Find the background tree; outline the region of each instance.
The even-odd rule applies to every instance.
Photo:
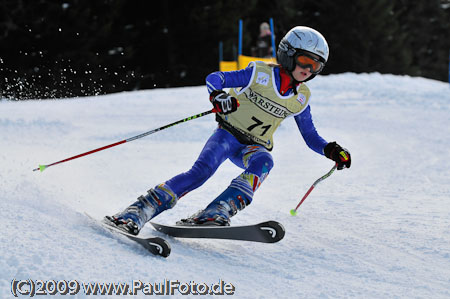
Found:
[[[406,74],[416,75],[441,80],[446,80],[449,78],[444,74],[448,72],[450,44],[450,1],[429,0],[425,1],[402,0],[398,0],[395,8],[398,13],[400,23],[402,24],[402,30],[407,37],[407,42],[405,46],[410,48],[412,53],[412,64],[415,66],[413,71]]]

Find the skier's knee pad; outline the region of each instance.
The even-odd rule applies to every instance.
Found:
[[[243,163],[246,171],[254,174],[260,177],[265,177],[270,171],[273,168],[274,164],[271,154],[264,147],[260,146],[253,146],[247,148],[243,156]]]
[[[265,173],[271,172],[270,171],[274,165],[273,159],[271,154],[265,151],[261,151],[263,152],[258,152],[253,155],[249,161],[247,171],[252,172],[259,176],[261,176]]]

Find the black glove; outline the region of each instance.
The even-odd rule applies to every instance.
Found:
[[[210,95],[210,100],[214,107],[216,111],[217,112],[223,114],[228,114],[233,112],[236,111],[239,106],[239,102],[238,100],[222,90],[214,90]]]
[[[337,168],[338,170],[342,170],[344,168],[350,168],[351,164],[351,157],[350,153],[335,142],[331,142],[326,145],[324,149],[324,153],[326,157],[336,162],[337,164]]]

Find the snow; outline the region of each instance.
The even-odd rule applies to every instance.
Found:
[[[150,283],[161,283],[165,280],[213,284],[221,280],[234,286],[236,298],[450,298],[450,87],[446,83],[417,77],[348,73],[338,75],[320,76],[308,83],[312,93],[312,112],[318,132],[329,141],[335,140],[350,150],[353,161],[351,169],[336,172],[317,186],[300,208],[296,218],[289,214],[314,181],[333,166],[332,162],[307,148],[292,119],[286,120],[275,134],[274,168],[257,193],[252,204],[233,218],[233,225],[255,223],[271,219],[282,222],[286,229],[286,237],[277,244],[168,238],[173,251],[167,259],[151,256],[138,245],[100,230],[87,219],[85,212],[99,219],[123,209],[148,189],[189,168],[216,125],[212,114],[159,132],[144,138],[50,168],[41,173],[31,171],[40,164],[49,164],[86,151],[122,140],[194,114],[211,109],[205,86],[130,92],[87,98],[38,101],[0,101],[0,216],[3,228],[0,237],[0,298],[12,298],[11,285],[12,279],[25,280],[132,283],[137,280]],[[158,216],[155,221],[170,224],[197,211],[218,195],[241,171],[228,160],[206,184],[181,199],[175,208]],[[143,229],[142,236],[161,235],[148,226]],[[80,290],[75,298],[91,298]],[[140,293],[133,298],[147,297]]]

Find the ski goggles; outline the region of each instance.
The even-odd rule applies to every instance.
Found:
[[[303,68],[309,68],[311,73],[313,74],[317,74],[321,72],[325,65],[325,63],[314,57],[303,52],[299,52],[301,53],[296,54],[294,58],[296,64]]]

